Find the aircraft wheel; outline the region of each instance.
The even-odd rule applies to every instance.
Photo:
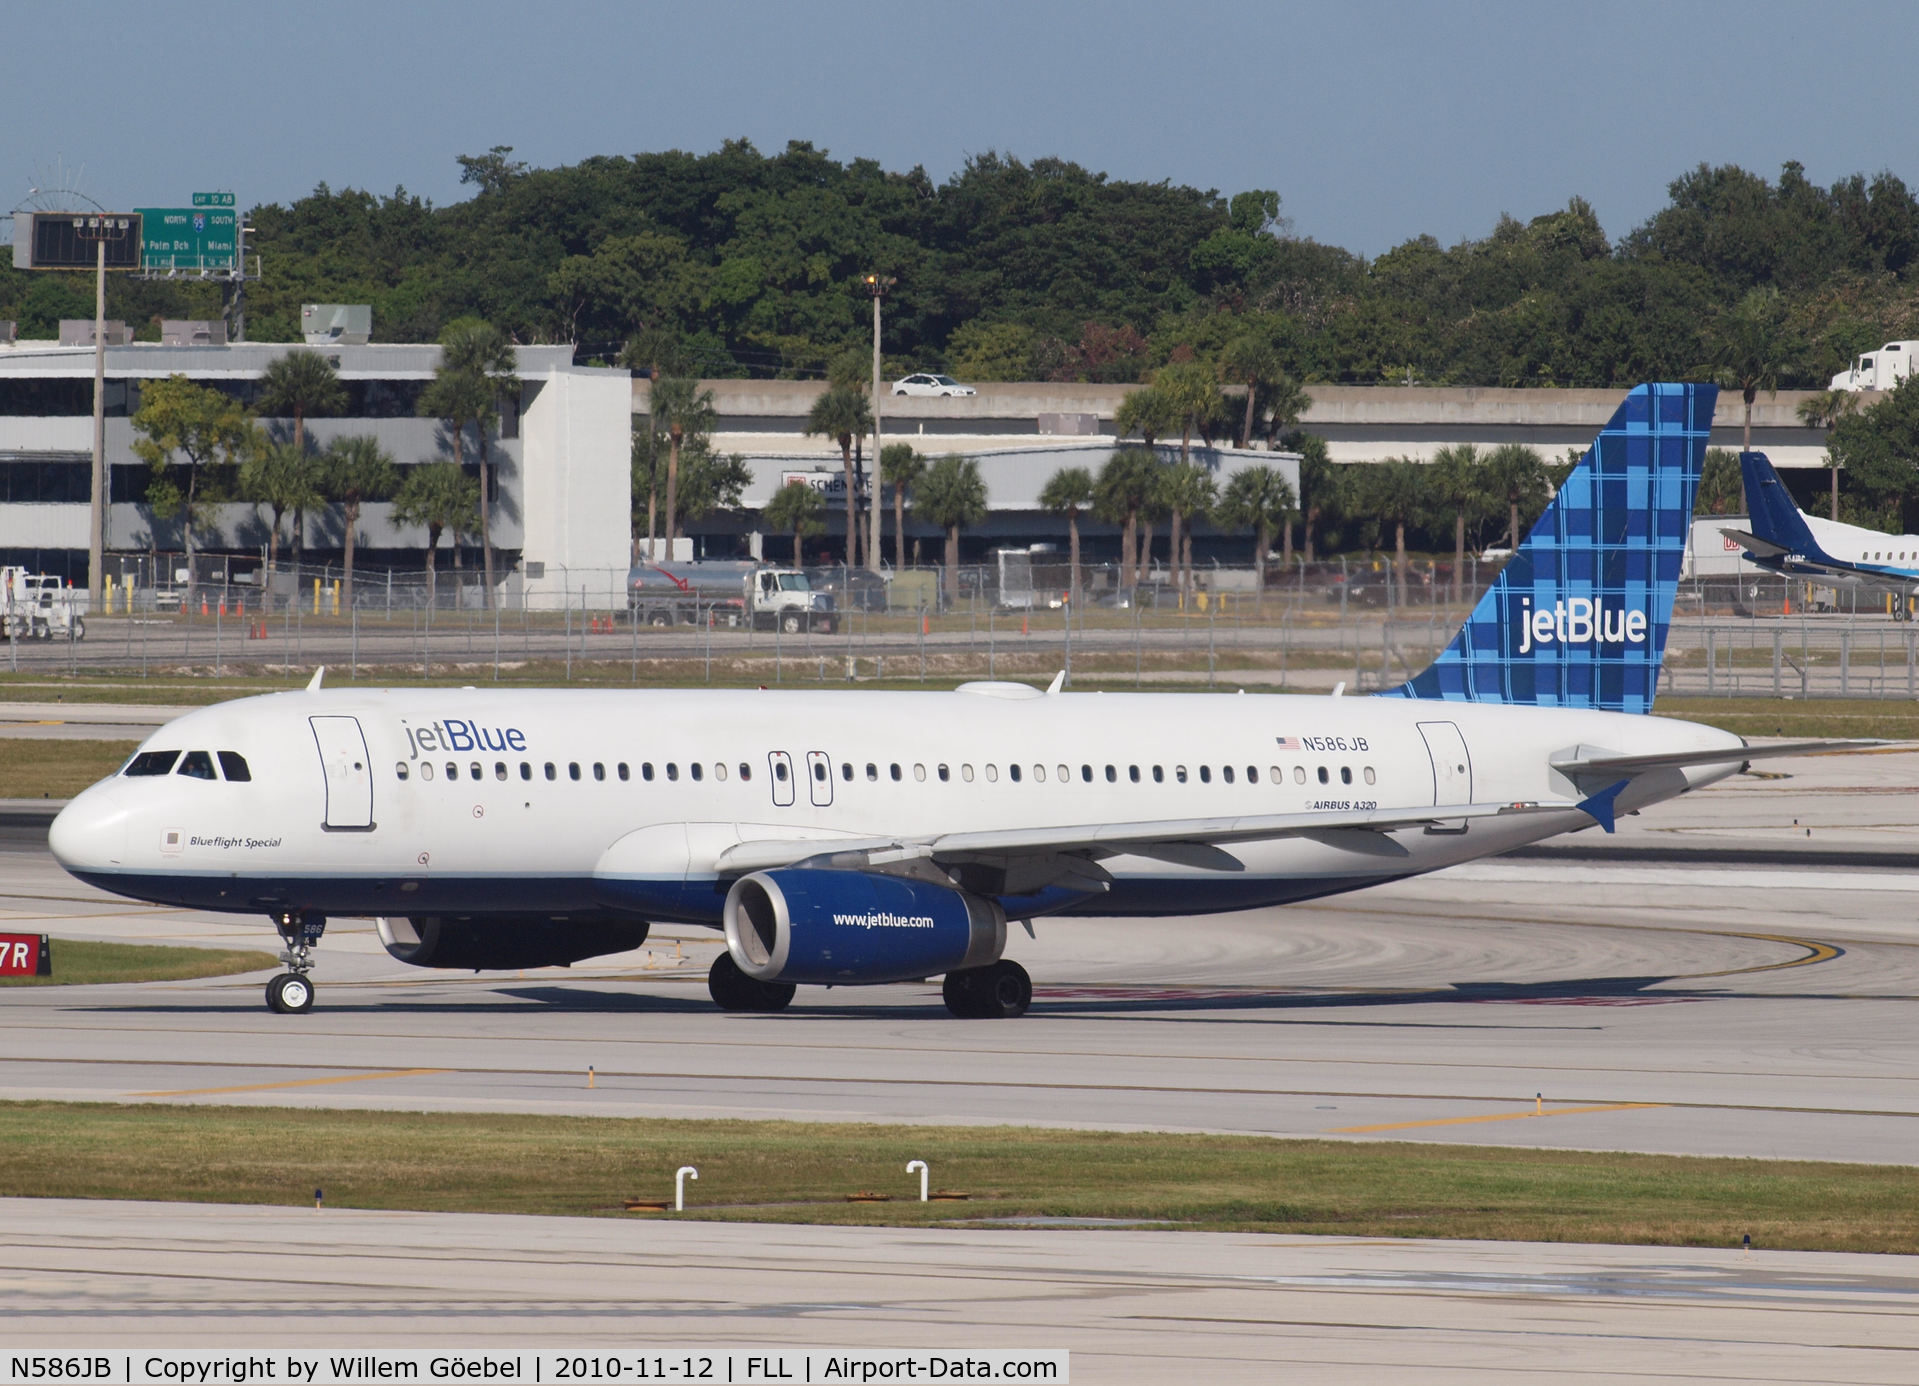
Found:
[[[269,1009],[279,1014],[305,1014],[313,1008],[316,990],[310,980],[300,974],[284,973],[276,976],[267,984],[266,999]]]
[[[1026,1013],[1030,1005],[1032,992],[1030,977],[1022,966],[1010,960],[1003,959],[993,965],[948,973],[943,984],[943,997],[950,1012],[959,1018],[1014,1018]]]
[[[729,952],[723,952],[715,960],[709,972],[709,994],[722,1010],[769,1013],[784,1010],[793,999],[796,989],[792,984],[758,981],[741,971]]]

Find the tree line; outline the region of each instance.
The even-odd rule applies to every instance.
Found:
[[[301,302],[370,302],[379,341],[433,341],[458,318],[482,317],[519,342],[576,342],[591,359],[614,360],[630,348],[682,375],[823,378],[836,354],[864,341],[870,308],[863,277],[876,272],[898,279],[885,305],[888,372],[938,367],[975,380],[1042,379],[1138,383],[1187,352],[1211,359],[1250,339],[1294,381],[1615,387],[1722,371],[1723,342],[1757,321],[1778,340],[1773,372],[1781,385],[1817,386],[1861,350],[1919,331],[1919,200],[1890,172],[1816,185],[1792,162],[1772,180],[1735,166],[1700,166],[1672,180],[1666,204],[1642,225],[1611,239],[1583,200],[1526,220],[1500,215],[1488,235],[1448,246],[1422,235],[1373,258],[1291,234],[1279,192],[1116,180],[1063,159],[980,154],[944,182],[794,142],[771,155],[735,140],[704,156],[677,151],[598,157],[560,168],[532,169],[504,147],[458,160],[473,197],[442,207],[399,188],[387,196],[319,184],[310,196],[248,212],[266,278],[248,289],[248,334],[259,340],[297,340]],[[57,318],[92,316],[88,278],[0,269],[0,311],[30,336],[51,336]],[[217,285],[112,278],[109,312],[153,337],[160,317],[219,317]]]

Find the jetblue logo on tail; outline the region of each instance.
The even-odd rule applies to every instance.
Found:
[[[1452,641],[1427,670],[1392,692],[1402,697],[1644,712],[1651,710],[1717,393],[1710,385],[1643,385],[1631,391]]]
[[[1555,603],[1552,608],[1534,611],[1529,596],[1521,601],[1519,654],[1529,654],[1536,644],[1542,646],[1557,643],[1569,645],[1591,644],[1596,641],[1607,644],[1643,644],[1646,638],[1647,622],[1644,612],[1609,609],[1603,600],[1578,597]]]

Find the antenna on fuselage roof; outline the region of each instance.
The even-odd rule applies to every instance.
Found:
[[[1053,695],[1061,692],[1065,676],[1065,671],[1061,670],[1050,683],[1046,691],[1047,695]]]
[[[317,666],[315,673],[306,687],[307,692],[321,692],[325,670],[325,665]]]

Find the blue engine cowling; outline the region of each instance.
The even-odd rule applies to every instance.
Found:
[[[833,869],[783,869],[749,874],[732,884],[724,907],[724,922],[729,951],[742,972],[759,981],[847,985],[874,984],[915,979],[995,962],[1004,950],[1007,920],[996,903],[939,884],[888,875]]]

